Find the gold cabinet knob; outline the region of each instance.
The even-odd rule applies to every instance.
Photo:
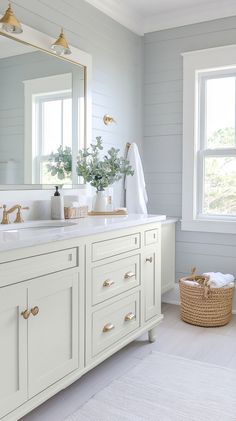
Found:
[[[135,277],[135,273],[130,271],[130,272],[125,273],[124,277],[125,279],[129,279]]]
[[[32,308],[30,312],[31,312],[33,316],[35,316],[39,313],[39,309],[36,305],[34,308]]]
[[[103,331],[104,333],[109,332],[115,328],[115,327],[112,323],[108,323],[104,326]]]
[[[151,256],[150,258],[146,258],[146,262],[148,262],[152,263],[153,259]]]
[[[21,312],[21,314],[26,321],[29,317],[31,313],[30,311],[26,309],[25,311]]]
[[[114,283],[114,281],[110,279],[108,279],[104,281],[103,284],[104,287],[111,287]]]
[[[125,321],[133,321],[131,320],[135,319],[135,314],[131,312],[129,313],[125,316]]]

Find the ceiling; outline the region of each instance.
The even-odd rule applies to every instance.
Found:
[[[140,35],[150,32],[159,30],[181,26],[194,23],[207,21],[236,15],[236,0],[85,0],[98,9],[134,32]]]

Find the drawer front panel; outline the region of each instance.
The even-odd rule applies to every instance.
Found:
[[[140,248],[140,235],[138,232],[137,234],[129,235],[94,243],[92,245],[92,261],[97,261],[123,253],[130,251],[135,250]]]
[[[122,259],[118,261],[97,267],[92,270],[91,288],[92,294],[92,305],[97,304],[117,295],[134,287],[140,285],[140,256],[136,255],[128,258]]]
[[[153,229],[151,230],[145,231],[145,245],[149,245],[153,244],[158,243],[159,239],[160,232],[159,229]]]
[[[78,266],[77,257],[77,248],[68,249],[59,251],[41,255],[6,263],[0,264],[1,281],[2,279],[5,285],[7,284],[14,283],[34,278],[59,271],[72,268]]]
[[[96,311],[92,314],[92,357],[94,357],[110,346],[114,344],[122,338],[135,330],[140,326],[139,303],[139,293],[137,292],[112,304],[100,310]]]

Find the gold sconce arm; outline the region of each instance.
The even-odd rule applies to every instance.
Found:
[[[103,117],[103,121],[105,125],[110,125],[108,124],[116,123],[115,119],[111,116],[109,114],[105,114]]]

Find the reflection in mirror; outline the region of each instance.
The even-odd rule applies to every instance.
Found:
[[[4,185],[35,184],[39,185],[58,184],[69,185],[78,184],[78,177],[76,171],[76,159],[78,150],[84,146],[84,67],[18,42],[0,35],[0,90],[1,94],[0,111],[0,184]]]

